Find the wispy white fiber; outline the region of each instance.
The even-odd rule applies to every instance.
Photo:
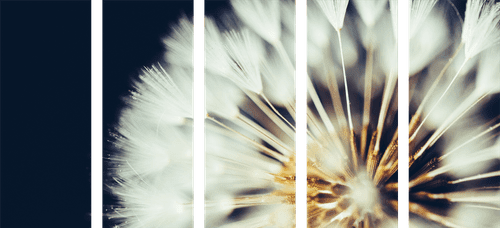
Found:
[[[458,87],[452,87],[448,90],[447,95],[443,97],[442,101],[434,108],[434,111],[430,112],[436,103],[436,99],[431,100],[429,104],[423,108],[425,113],[429,112],[431,113],[428,118],[428,122],[430,128],[436,128],[443,124],[447,118],[451,115],[456,108],[460,105],[461,101],[465,100],[466,96],[471,91],[464,91],[464,88]],[[440,83],[438,87],[434,93],[440,95],[442,94],[451,80],[454,72],[450,71]],[[441,63],[435,70],[433,66],[430,70],[432,73],[432,75],[437,75],[443,66]],[[429,88],[433,80],[430,80],[425,88]],[[459,83],[463,83],[463,77],[456,82]],[[425,95],[422,92],[421,96]]]
[[[389,77],[392,72],[393,76],[397,74],[397,68],[398,64],[397,57],[397,45],[395,37],[392,33],[393,33],[392,23],[390,23],[391,18],[390,15],[386,15],[380,19],[381,21],[380,25],[377,29],[376,33],[378,34],[380,44],[378,53],[381,60],[380,66],[385,75],[385,76]]]
[[[227,77],[243,88],[247,89],[259,94],[262,92],[262,82],[260,72],[260,63],[263,51],[263,43],[258,39],[255,36],[252,32],[247,29],[240,31],[231,31],[225,34],[225,45],[227,53],[231,59],[230,64],[232,71],[229,75],[222,75]]]
[[[500,17],[500,3],[497,3],[493,0],[469,0],[467,2],[462,33],[462,41],[465,45],[465,55],[466,59],[470,59],[482,51],[500,43],[500,29],[499,25]]]
[[[281,33],[280,12],[279,5],[280,1],[274,0],[254,0],[250,1],[244,0],[232,0],[231,3],[237,14],[245,23],[264,39],[270,43],[274,43],[279,41]]]
[[[447,168],[455,177],[460,178],[471,176],[482,172],[491,168],[495,164],[495,160],[500,158],[500,139],[495,144],[489,147],[484,148],[484,146],[476,144],[471,144],[459,149],[460,150],[455,151],[449,156],[446,157],[443,161],[443,168]],[[454,149],[465,142],[459,137],[454,138],[456,139],[452,139],[448,147]],[[472,134],[469,133],[465,138],[471,138]],[[452,152],[450,151],[444,151],[447,152]]]
[[[180,174],[186,178],[190,178],[190,172],[186,172],[181,164],[186,163],[191,163],[192,155],[190,131],[171,126],[164,124],[156,124],[150,121],[146,121],[140,117],[137,113],[130,109],[122,113],[119,132],[120,136],[115,143],[123,152],[122,156],[112,159],[113,162],[119,165],[115,170],[116,174],[121,178],[127,180],[138,178],[139,179],[153,178],[157,175],[168,176],[170,180],[176,182],[176,176]],[[191,186],[189,183],[184,186]],[[151,160],[152,156],[156,159]]]
[[[322,10],[326,16],[333,27],[338,31],[342,29],[346,12],[347,6],[349,2],[349,0],[315,0],[315,1]]]
[[[410,39],[415,35],[422,25],[423,21],[424,22],[438,0],[413,0],[411,1],[410,22]]]
[[[327,19],[321,10],[320,7],[315,4],[309,4],[307,8],[307,12],[308,16],[307,23],[308,33],[307,31],[308,65],[318,65],[322,64],[325,56],[324,50],[329,44],[332,31],[332,27]]]
[[[296,6],[293,1],[280,1],[280,9],[282,29],[281,36],[281,42],[292,64],[295,65],[296,53],[295,49],[296,41],[296,30],[295,26],[296,18]],[[279,42],[276,42],[273,44],[276,50],[277,45],[279,45]]]
[[[239,114],[239,110],[238,106],[243,102],[244,96],[242,91],[232,82],[225,78],[218,76],[213,75],[209,75],[206,79],[206,104],[207,112],[216,114],[225,118],[229,118],[230,119],[234,118]]]
[[[118,186],[113,188],[115,194],[122,200],[123,208],[116,208],[116,218],[122,217],[127,218],[126,222],[122,223],[120,227],[128,228],[137,227],[166,227],[171,228],[192,226],[192,207],[187,204],[192,200],[183,193],[178,191],[175,187],[166,180],[161,179],[145,182],[140,182],[124,181],[117,180]]]
[[[282,106],[286,104],[292,104],[294,101],[294,79],[286,69],[285,63],[275,54],[270,57],[270,59],[263,63],[262,75],[264,79],[265,85],[266,85],[264,91],[266,95],[272,102]]]
[[[389,0],[390,5],[390,9],[392,21],[393,29],[393,33],[397,41],[398,37],[398,0]]]
[[[221,32],[217,27],[213,19],[209,18],[205,18],[205,66],[206,70],[213,74],[218,75],[224,75],[230,73],[231,69],[229,63],[230,59],[225,49]]]
[[[163,41],[168,51],[166,52],[165,57],[168,62],[178,65],[186,67],[191,67],[192,65],[193,34],[193,23],[185,16],[180,19],[178,24],[172,27],[171,35],[164,39]]]
[[[358,13],[363,21],[367,26],[367,27],[371,27],[375,24],[382,14],[386,8],[388,0],[353,0],[355,6],[358,12]]]
[[[466,75],[473,70],[477,63],[477,58],[472,58],[468,60],[466,58],[465,53],[465,49],[463,48],[459,50],[459,51],[453,62],[451,63],[449,71],[445,76],[452,77],[456,74],[458,74],[458,76],[462,76]],[[457,39],[453,39],[455,40],[454,50],[456,50],[459,46],[456,42]],[[463,64],[465,61],[465,65]]]
[[[296,6],[293,1],[281,1],[279,5],[280,5],[280,8],[281,22],[283,26],[285,31],[292,33],[294,37],[295,36],[296,22],[295,24],[296,16]]]
[[[451,215],[458,220],[462,224],[466,227],[490,227],[495,228],[500,227],[500,221],[498,218],[498,210],[478,207],[474,207],[473,203],[468,205],[461,205],[456,207],[452,210]],[[497,195],[496,200],[500,200],[500,195]]]
[[[371,27],[369,27],[359,18],[356,19],[356,24],[359,35],[359,39],[361,40],[361,43],[366,50],[371,45],[373,49],[379,49],[381,44],[387,37],[386,31],[388,32],[387,28],[392,28],[391,24],[394,25],[394,23],[387,24],[389,17],[386,17],[379,20],[376,24]],[[395,40],[395,36],[390,40]],[[391,13],[391,20],[393,15]],[[392,34],[395,30],[393,28]]]
[[[135,88],[130,99],[134,100],[131,105],[138,115],[146,119],[150,119],[158,123],[179,123],[183,121],[183,118],[192,118],[192,108],[191,104],[192,94],[192,72],[187,70],[178,68],[172,68],[174,72],[175,78],[171,77],[167,71],[160,66],[153,66],[150,68],[145,68],[143,72],[139,77],[140,80],[135,83],[134,88]]]
[[[344,63],[347,68],[354,66],[357,62],[359,57],[359,52],[358,47],[355,40],[351,34],[351,28],[344,28],[341,34],[343,53]],[[334,59],[339,65],[342,64],[342,58],[341,53],[337,50],[339,46],[339,39],[335,35],[330,37],[331,42],[331,46],[332,52]]]
[[[491,48],[491,49],[484,52],[481,56],[479,62],[476,85],[476,90],[492,93],[496,93],[500,92],[500,76],[499,78],[500,70],[500,47]]]
[[[450,45],[448,36],[449,32],[443,13],[436,11],[430,14],[424,22],[420,22],[422,26],[410,41],[410,76],[417,73],[430,63]]]

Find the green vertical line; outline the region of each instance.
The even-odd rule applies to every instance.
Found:
[[[203,138],[204,124],[204,103],[203,96],[204,92],[203,87],[204,83],[203,74],[203,14],[203,0],[195,0],[195,11],[194,50],[194,70],[195,74],[194,81],[194,160],[194,227],[201,228],[204,226],[204,201],[203,197],[204,187],[204,157],[203,146],[204,142]]]
[[[92,96],[92,151],[93,149],[92,158],[92,175],[93,179],[92,184],[92,228],[101,227],[102,216],[101,207],[102,209],[101,194],[102,185],[101,174],[101,110],[101,41],[101,0],[94,0],[92,3],[93,16],[92,21],[92,84],[93,91]]]
[[[306,139],[305,135],[306,125],[306,97],[305,93],[306,89],[306,62],[305,58],[306,54],[305,44],[306,24],[306,0],[297,0],[295,1],[297,13],[297,35],[296,55],[297,61],[297,86],[296,84],[297,92],[297,131],[296,160],[297,168],[296,172],[297,178],[297,191],[295,197],[297,228],[306,228],[306,187],[305,183],[306,173]]]
[[[399,202],[398,206],[399,212],[399,228],[406,228],[408,224],[408,215],[406,211],[407,198],[406,189],[407,182],[406,173],[406,138],[407,134],[406,123],[406,79],[407,75],[406,71],[407,61],[406,55],[407,45],[406,46],[407,33],[406,29],[407,25],[406,15],[407,11],[406,6],[406,0],[400,0],[398,10],[399,8],[399,112],[398,110],[399,118],[399,168],[398,172],[399,178],[399,191],[398,198]]]

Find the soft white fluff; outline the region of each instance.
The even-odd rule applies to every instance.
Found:
[[[500,3],[497,3],[493,0],[470,0],[467,2],[462,33],[462,41],[465,45],[465,55],[468,60],[482,51],[500,43],[500,30],[499,26],[500,16]]]
[[[410,38],[416,35],[417,31],[419,30],[421,26],[426,26],[421,24],[426,20],[426,19],[429,14],[432,10],[434,6],[438,1],[439,0],[413,0],[411,1],[410,22]]]
[[[388,0],[372,0],[368,1],[364,0],[354,0],[354,5],[357,9],[358,13],[365,24],[369,27],[371,27],[376,24],[377,21],[383,13],[387,5]]]
[[[324,13],[333,27],[338,31],[342,29],[346,12],[347,6],[349,2],[348,0],[317,0],[315,1]]]
[[[250,1],[244,0],[232,0],[231,2],[234,9],[238,16],[252,29],[264,39],[269,42],[272,43],[279,41],[281,33],[280,12],[279,5],[280,1],[274,0],[254,0]]]

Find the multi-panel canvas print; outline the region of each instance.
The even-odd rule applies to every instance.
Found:
[[[197,219],[203,219],[205,227],[245,228],[270,227],[299,227],[304,224],[311,228],[336,227],[398,227],[398,212],[409,210],[409,227],[500,227],[500,139],[500,4],[492,0],[409,0],[409,25],[398,24],[398,0],[307,0],[307,40],[302,44],[297,43],[297,5],[293,0],[205,1],[204,28],[204,133],[203,167],[193,167],[197,153],[193,148],[200,143],[194,140],[194,98],[201,93],[192,87],[199,78],[193,75],[195,64],[193,1],[137,2],[104,2],[104,70],[105,90],[113,91],[113,82],[122,89],[104,96],[116,101],[105,109],[105,136],[105,225],[124,227],[193,227]],[[204,216],[194,214],[195,168],[204,170]],[[305,216],[299,215],[299,163],[305,164]],[[304,115],[299,115],[296,93],[298,87],[304,88],[307,96]],[[409,45],[409,62],[399,61],[398,50],[403,41]],[[399,111],[398,93],[409,98],[405,111]],[[408,130],[399,128],[398,115],[408,116]],[[407,26],[409,40],[398,40],[400,26]],[[299,135],[305,139],[305,157],[296,147]],[[118,79],[106,69],[125,67]],[[306,72],[298,72],[298,57],[304,57]],[[296,125],[303,116],[307,125],[302,133]],[[399,183],[397,175],[408,175],[409,183]],[[306,45],[306,53],[296,53],[297,45]],[[401,133],[410,145],[400,145],[398,138]],[[409,164],[399,164],[400,156],[408,156]],[[397,202],[401,193],[409,197],[408,202]],[[121,37],[119,42],[107,42],[105,37]],[[397,88],[402,79],[409,84],[409,88]],[[126,51],[127,44],[130,50],[157,50],[145,53]],[[131,14],[135,19],[120,19],[135,11],[143,13]],[[141,36],[154,46],[142,46]],[[408,69],[409,75],[398,75],[401,68]],[[141,33],[141,28],[158,32]],[[299,217],[307,219],[305,223],[296,222]]]

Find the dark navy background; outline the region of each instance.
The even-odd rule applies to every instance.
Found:
[[[90,196],[91,112],[91,6],[90,1],[1,1],[0,6],[1,52],[0,127],[1,131],[0,152],[0,203],[1,207],[0,228],[18,227],[70,227],[75,228],[90,227]]]

